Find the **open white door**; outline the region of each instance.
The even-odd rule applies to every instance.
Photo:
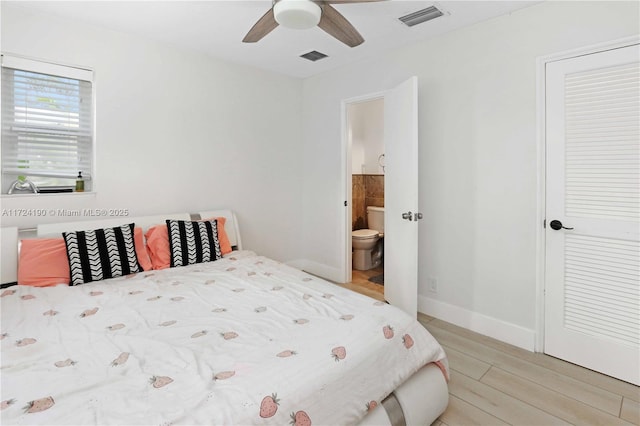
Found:
[[[635,384],[640,384],[640,159],[640,47],[636,45],[548,63],[546,67],[546,122],[547,180],[545,307],[545,352],[549,354]]]
[[[386,168],[385,175],[385,242],[384,267],[385,279],[384,296],[389,303],[402,309],[413,317],[417,317],[418,237],[418,159],[418,77],[412,77],[384,95],[384,135]]]

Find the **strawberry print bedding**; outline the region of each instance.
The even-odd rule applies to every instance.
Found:
[[[444,350],[420,324],[396,308],[345,289],[249,251],[236,251],[215,262],[141,273],[74,287],[37,287],[16,286],[1,290],[1,424],[97,424],[158,425],[181,424],[234,425],[331,425],[354,424],[419,368],[428,363],[445,360]]]

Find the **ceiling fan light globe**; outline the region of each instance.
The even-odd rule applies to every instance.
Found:
[[[276,22],[284,27],[294,29],[308,29],[317,26],[320,21],[322,10],[316,3],[310,0],[281,0],[274,5],[273,9]]]

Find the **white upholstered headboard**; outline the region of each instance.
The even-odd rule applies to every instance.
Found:
[[[61,233],[66,232],[91,230],[108,227],[112,227],[130,223],[135,223],[136,227],[142,227],[144,232],[153,225],[163,224],[166,219],[185,220],[190,220],[191,217],[189,213],[179,213],[175,214],[161,215],[152,216],[132,217],[106,218],[83,221],[68,222],[37,225],[37,238],[52,238],[61,237]]]
[[[212,210],[196,213],[179,213],[160,215],[134,217],[104,218],[97,218],[92,220],[47,224],[37,225],[36,233],[30,232],[31,235],[21,236],[19,229],[14,227],[0,228],[1,250],[1,279],[0,284],[12,283],[17,281],[17,273],[19,253],[19,239],[30,237],[45,238],[52,238],[61,237],[61,232],[66,232],[97,229],[107,227],[112,227],[132,223],[146,231],[151,226],[165,223],[165,219],[188,220],[194,220],[207,219],[215,217],[222,217],[226,218],[225,229],[232,246],[237,249],[242,249],[238,223],[235,214],[230,210]]]
[[[208,211],[199,212],[199,219],[207,219],[215,217],[226,217],[225,230],[229,238],[232,247],[236,247],[238,250],[242,249],[241,236],[240,238],[239,228],[236,216],[232,211],[228,210],[212,210]]]
[[[8,227],[6,228],[0,228],[0,239],[1,243],[0,250],[0,283],[8,283],[17,281],[18,246],[18,228],[14,227]]]

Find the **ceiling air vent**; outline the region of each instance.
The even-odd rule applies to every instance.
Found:
[[[322,53],[314,50],[314,51],[309,52],[302,55],[300,57],[307,59],[313,62],[326,58],[328,55]]]
[[[432,6],[427,8],[408,14],[399,18],[398,19],[406,25],[410,27],[417,25],[430,20],[434,19],[443,15],[443,12],[434,6]]]

